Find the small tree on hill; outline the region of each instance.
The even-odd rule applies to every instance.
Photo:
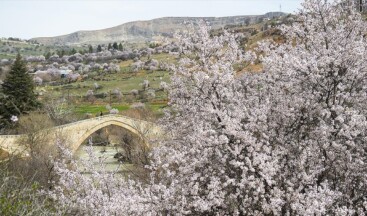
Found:
[[[57,50],[56,53],[60,58],[64,56],[65,54],[65,50]]]
[[[78,52],[74,49],[76,48],[74,48],[68,52],[70,53],[68,54],[72,55]]]
[[[118,45],[115,41],[112,46],[114,50],[118,50]]]
[[[89,48],[89,53],[93,53],[93,49],[92,45],[89,45],[88,50]]]
[[[101,45],[98,45],[97,48],[97,52],[101,52],[102,50],[102,49]]]
[[[48,51],[45,55],[45,59],[47,60],[51,57],[51,53],[49,52]]]
[[[121,43],[119,43],[118,48],[118,50],[122,51],[123,49],[123,47]]]
[[[12,116],[17,116],[28,112],[40,106],[40,104],[37,100],[36,95],[34,92],[34,85],[32,79],[27,72],[26,66],[19,53],[9,73],[6,77],[2,86],[2,91],[3,95],[1,99],[0,104],[1,125],[4,126],[8,124]]]

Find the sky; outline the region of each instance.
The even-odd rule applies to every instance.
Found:
[[[16,37],[24,39],[29,39],[34,37],[49,36],[55,36],[67,34],[81,30],[94,30],[107,28],[119,25],[127,22],[139,20],[148,20],[156,18],[171,16],[200,17],[212,16],[216,17],[242,15],[258,15],[273,11],[280,11],[280,5],[282,12],[292,13],[296,12],[299,7],[302,0],[0,0],[0,37]]]

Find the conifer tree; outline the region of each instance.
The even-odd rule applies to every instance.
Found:
[[[36,95],[34,92],[34,85],[32,79],[27,72],[26,66],[20,54],[18,54],[14,63],[11,68],[9,73],[6,77],[2,86],[2,96],[0,100],[0,114],[1,118],[0,125],[3,127],[9,123],[12,116],[18,116],[26,113],[37,108],[41,105],[37,100]]]
[[[118,50],[118,45],[115,41],[112,46],[114,50]]]
[[[76,48],[72,48],[72,50],[70,50],[69,54],[72,55],[78,52],[74,49]]]
[[[93,49],[92,45],[89,45],[89,49],[88,47],[89,51],[89,53],[93,53]]]
[[[97,48],[97,52],[101,52],[102,50],[102,49],[101,45],[98,45]]]
[[[121,43],[119,43],[118,48],[118,50],[122,51],[123,49],[123,47]]]
[[[46,52],[48,53],[45,53],[45,59],[47,60],[51,57],[51,53],[50,52]]]

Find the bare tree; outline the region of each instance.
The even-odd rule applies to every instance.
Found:
[[[38,182],[43,187],[51,188],[56,178],[54,171],[54,165],[53,160],[59,156],[54,142],[56,137],[62,137],[51,133],[47,130],[55,125],[54,124],[47,114],[33,112],[26,116],[20,116],[18,124],[18,132],[26,135],[17,141],[19,145],[24,146],[28,157],[20,157],[16,155],[12,156],[7,163],[10,171],[20,174],[23,178]]]

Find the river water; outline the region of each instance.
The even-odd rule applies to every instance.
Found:
[[[111,146],[92,146],[92,154],[97,158],[102,158],[104,162],[105,166],[104,170],[107,171],[112,172],[117,170],[120,173],[127,173],[133,168],[133,164],[123,163],[120,162],[113,156],[117,153],[122,151],[122,149],[117,147]],[[74,156],[78,159],[87,160],[89,159],[89,155],[86,148],[91,148],[84,145],[83,145],[79,147],[79,149],[75,152]],[[95,161],[94,164],[97,165],[99,161]],[[96,166],[97,168],[98,170],[98,166]]]

